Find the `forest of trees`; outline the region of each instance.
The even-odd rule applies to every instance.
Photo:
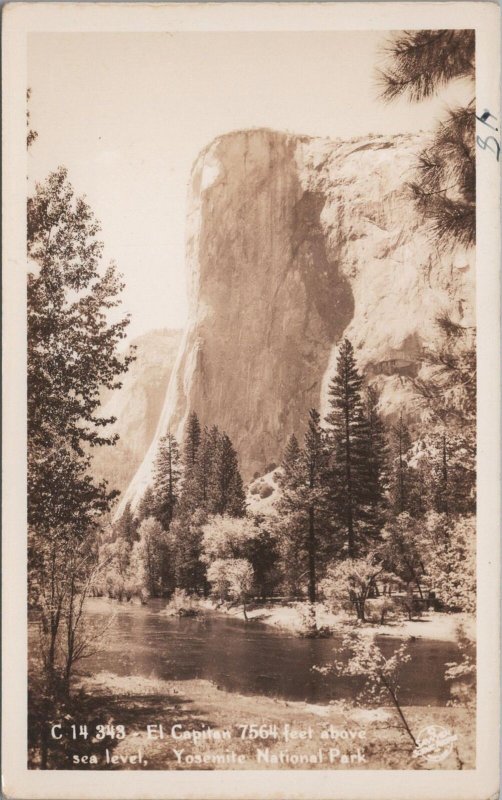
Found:
[[[334,607],[349,608],[364,622],[367,599],[376,598],[390,585],[402,599],[403,613],[410,614],[429,603],[452,611],[475,609],[475,382],[474,338],[471,331],[442,318],[437,323],[437,348],[424,354],[420,379],[409,379],[415,392],[417,412],[383,421],[379,413],[377,388],[366,385],[348,338],[339,343],[336,372],[329,386],[329,411],[323,421],[315,408],[310,410],[302,443],[292,434],[286,443],[281,464],[275,471],[280,488],[272,514],[248,513],[236,453],[229,438],[215,426],[202,429],[195,411],[190,414],[181,450],[170,432],[160,442],[152,483],[134,513],[128,505],[120,519],[102,536],[101,557],[106,563],[97,592],[119,599],[169,597],[176,591],[244,603],[250,598],[284,597],[327,602]],[[389,600],[381,598],[380,614],[390,610]]]

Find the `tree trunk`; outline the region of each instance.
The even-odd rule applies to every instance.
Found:
[[[309,508],[309,527],[308,550],[309,576],[308,594],[310,603],[316,603],[316,552],[315,529],[315,523],[314,508],[312,504]]]
[[[381,674],[382,681],[384,685],[387,689],[389,693],[398,712],[406,731],[416,747],[418,747],[417,742],[411,730],[403,713],[400,705],[395,694],[390,685]]]
[[[446,436],[447,435],[443,434],[442,441],[442,466],[443,488],[443,506],[444,512],[448,517],[449,513],[448,492],[448,474],[447,455],[446,440]]]

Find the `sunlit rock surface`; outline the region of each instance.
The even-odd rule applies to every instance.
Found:
[[[354,344],[359,365],[382,392],[382,411],[392,413],[407,399],[402,377],[420,370],[420,350],[436,336],[435,318],[443,311],[464,324],[473,324],[473,253],[459,252],[441,257],[413,203],[407,183],[413,179],[415,159],[424,144],[423,136],[374,136],[346,141],[301,137],[263,129],[231,133],[215,140],[199,155],[192,172],[188,206],[186,262],[191,312],[154,441],[126,494],[135,504],[149,481],[158,439],[169,428],[181,440],[188,413],[195,409],[203,425],[215,423],[229,434],[237,450],[244,479],[249,480],[256,471],[262,475],[271,461],[278,462],[288,434],[303,435],[307,410],[313,406],[326,410],[327,384],[335,369],[337,341],[348,335]]]
[[[116,416],[117,422],[106,429],[107,434],[118,433],[120,438],[114,446],[93,448],[93,474],[99,479],[107,479],[110,488],[122,490],[126,489],[143,459],[154,437],[169,381],[181,339],[182,331],[162,329],[152,331],[135,339],[131,344],[136,347],[136,359],[122,379],[122,388],[104,393],[100,413],[105,417]]]

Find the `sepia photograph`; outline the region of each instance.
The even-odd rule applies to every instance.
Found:
[[[25,125],[26,251],[24,276],[26,333],[26,462],[27,656],[25,764],[28,771],[187,772],[474,771],[478,768],[478,505],[478,322],[477,161],[481,156],[497,170],[500,152],[498,108],[477,97],[477,35],[473,26],[371,27],[366,28],[294,30],[41,30],[26,35]]]

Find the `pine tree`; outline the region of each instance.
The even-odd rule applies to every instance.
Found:
[[[319,521],[317,512],[319,506],[322,502],[322,481],[325,474],[325,451],[323,446],[322,433],[320,425],[320,416],[316,409],[311,409],[309,413],[309,422],[305,437],[304,455],[308,490],[308,556],[309,584],[308,593],[310,602],[314,603],[317,598],[317,559],[319,543],[318,541],[319,535],[317,528]]]
[[[245,514],[245,496],[242,479],[239,473],[237,455],[230,439],[225,432],[219,435],[215,450],[215,454],[212,466],[209,490],[210,494],[209,509],[211,513],[222,514],[239,517]]]
[[[154,494],[152,486],[148,486],[139,502],[135,518],[138,527],[144,519],[153,516],[154,502]]]
[[[429,147],[422,152],[417,163],[417,179],[411,185],[418,207],[432,223],[432,231],[439,246],[448,249],[459,243],[465,247],[475,243],[476,230],[475,195],[475,105],[472,99],[467,105],[449,110],[445,121],[438,124]],[[384,99],[390,100],[405,94],[413,102],[419,102],[436,93],[450,82],[458,78],[470,79],[474,88],[475,66],[475,31],[465,30],[428,30],[404,31],[391,40],[386,51],[390,64],[381,74]]]
[[[201,559],[202,549],[203,526],[207,521],[207,513],[200,508],[186,514],[183,510],[174,520],[169,533],[170,549],[172,554],[175,586],[189,592],[194,592],[198,594],[206,593],[207,587],[205,576],[205,565]]]
[[[174,515],[175,506],[177,502],[179,493],[179,486],[181,475],[179,449],[175,438],[171,433],[167,433],[160,441],[154,471],[153,495],[154,499],[154,514],[164,529],[168,530]]]
[[[201,437],[201,430],[199,421],[196,413],[192,411],[189,416],[186,431],[183,449],[183,461],[185,470],[185,474],[189,471],[193,470],[196,462],[197,454],[200,445]]]
[[[220,434],[216,426],[212,426],[209,430],[206,426],[202,433],[200,445],[198,451],[194,469],[193,502],[192,504],[194,508],[208,509],[216,503],[213,494],[214,481],[213,477]]]
[[[114,526],[117,538],[120,538],[127,542],[131,547],[134,542],[138,540],[138,527],[139,523],[135,518],[132,512],[130,502],[125,507],[122,515],[118,521]]]
[[[358,541],[365,515],[365,506],[367,502],[368,472],[368,434],[362,398],[362,389],[363,379],[356,367],[353,347],[348,339],[344,339],[339,348],[336,374],[329,385],[329,397],[330,411],[325,419],[330,431],[328,435],[332,457],[332,475],[334,492],[335,512],[340,523],[346,531],[349,558],[355,558],[362,543]]]
[[[300,449],[296,437],[292,434],[287,443],[282,461],[281,492],[277,507],[283,518],[286,540],[286,551],[296,554],[296,559],[300,561],[304,574],[308,575],[308,598],[311,603],[316,602],[319,573],[327,549],[326,544],[327,535],[326,506],[329,487],[326,478],[326,452],[319,414],[315,409],[310,409],[307,429],[304,440],[304,448]],[[297,564],[293,564],[293,573],[298,573]]]
[[[409,431],[403,420],[403,416],[401,411],[399,418],[398,424],[392,428],[392,463],[391,486],[391,500],[394,511],[396,515],[406,512],[410,510],[410,499],[412,476],[407,459],[411,446],[411,439]]]
[[[283,473],[282,482],[290,487],[293,485],[298,476],[298,467],[301,456],[301,452],[298,441],[295,434],[291,434],[287,442],[284,452],[281,464]]]
[[[378,411],[378,395],[374,388],[368,387],[365,394],[368,443],[367,465],[368,479],[368,500],[370,519],[369,523],[373,533],[377,535],[383,524],[384,518],[383,513],[386,500],[386,491],[388,487],[388,467],[389,449],[386,430]]]

